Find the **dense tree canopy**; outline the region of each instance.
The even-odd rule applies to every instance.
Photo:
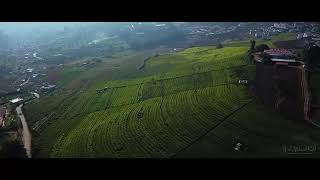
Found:
[[[251,50],[255,49],[255,42],[256,41],[252,40],[250,42],[251,45],[250,50]]]
[[[256,46],[256,50],[259,52],[263,52],[264,50],[268,50],[269,49],[268,45],[264,44],[261,44]]]
[[[23,147],[19,142],[20,141],[7,141],[3,143],[1,148],[0,151],[0,158],[24,158],[26,157],[26,153],[24,148]]]
[[[223,48],[223,45],[221,43],[217,43],[219,44],[215,47],[218,48],[216,49]]]

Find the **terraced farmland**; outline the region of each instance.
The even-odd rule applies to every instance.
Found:
[[[225,158],[238,157],[242,158],[255,157],[273,158],[278,157],[291,157],[295,158],[304,157],[319,157],[320,153],[317,151],[310,153],[310,155],[306,156],[302,154],[291,152],[292,154],[286,152],[285,150],[294,147],[292,146],[299,147],[310,146],[316,144],[320,141],[319,137],[320,133],[317,127],[311,126],[303,121],[294,121],[281,117],[272,110],[267,108],[257,101],[253,101],[229,117],[219,125],[202,137],[191,146],[185,149],[177,157],[204,158],[215,158],[219,157]],[[247,152],[235,152],[232,146],[237,140],[249,146]]]
[[[237,108],[250,100],[245,87],[238,87],[235,85],[230,84],[213,87],[202,88],[196,92],[193,90],[189,90],[165,96],[152,98],[141,102],[128,105],[117,108],[111,108],[104,111],[95,112],[90,114],[73,130],[66,137],[62,137],[54,149],[52,155],[60,157],[136,157],[170,157],[176,152],[183,148],[208,129],[216,124],[226,116]]]
[[[73,128],[62,128],[60,132],[55,133],[58,137],[55,144],[51,150],[50,156],[57,157],[170,157],[186,146],[211,127],[218,123],[239,107],[251,100],[246,87],[238,85],[236,76],[231,76],[237,68],[253,69],[244,60],[245,48],[227,48],[223,50],[211,48],[205,48],[206,54],[202,48],[194,48],[175,54],[153,57],[146,65],[146,76],[139,78],[116,83],[106,82],[108,89],[102,93],[98,93],[93,90],[82,93],[64,114],[64,118],[68,117],[72,119],[69,123],[58,121],[65,125]],[[152,69],[165,64],[175,64],[166,71],[154,71],[153,76],[148,76]],[[182,57],[186,62],[181,62],[178,57]],[[80,121],[74,120],[83,116]],[[81,108],[81,112],[75,110]]]
[[[35,145],[38,149],[37,157],[118,157],[122,158],[135,157],[156,157],[163,158],[178,157],[191,147],[214,129],[219,127],[235,115],[241,119],[248,117],[236,115],[244,108],[250,105],[253,100],[247,85],[238,84],[239,79],[253,80],[255,66],[246,63],[246,47],[228,47],[220,49],[213,47],[197,47],[184,50],[182,52],[151,57],[142,71],[135,67],[128,74],[127,69],[123,69],[126,78],[120,79],[114,75],[114,79],[104,80],[100,75],[115,73],[107,70],[96,73],[98,81],[90,82],[87,86],[70,95],[61,90],[51,97],[29,105],[30,110],[40,109],[32,113],[28,113],[33,122],[45,122],[40,132],[40,136],[35,138]],[[92,78],[96,78],[93,73],[85,73]],[[53,99],[60,96],[53,102],[49,104],[48,101]],[[120,68],[116,71],[121,75],[122,69]],[[83,79],[90,79],[85,74]],[[190,151],[196,154],[200,151]],[[54,111],[54,115],[48,116]]]

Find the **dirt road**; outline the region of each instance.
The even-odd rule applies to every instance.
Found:
[[[27,124],[26,119],[22,111],[23,104],[20,104],[16,109],[18,115],[21,120],[23,128],[22,134],[23,138],[24,147],[26,150],[26,151],[28,158],[29,158],[33,157],[31,155],[31,141],[32,137]]]
[[[296,68],[300,70],[301,74],[301,86],[303,90],[304,104],[304,117],[305,115],[304,119],[307,120],[311,120],[309,119],[310,103],[310,98],[308,85],[305,71],[304,64],[303,65],[296,67],[298,66],[287,66],[289,67]]]

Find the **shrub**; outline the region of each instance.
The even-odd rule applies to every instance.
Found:
[[[268,50],[269,49],[268,45],[264,44],[259,44],[261,45],[256,46],[256,50],[259,52],[263,52],[264,50]]]
[[[216,46],[216,50],[217,49],[223,48],[223,45],[221,43],[217,43],[219,44]]]

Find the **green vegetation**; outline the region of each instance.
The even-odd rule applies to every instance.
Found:
[[[193,90],[185,91],[168,96],[152,98],[138,103],[110,109],[89,114],[78,126],[65,136],[61,136],[59,140],[56,144],[51,155],[54,157],[113,157],[169,157],[181,148],[187,145],[203,131],[219,122],[222,118],[233,110],[239,105],[247,101],[245,94],[244,88],[240,89],[231,85],[223,85],[212,88],[204,88],[196,92]],[[222,96],[226,96],[227,92],[234,95],[219,101],[214,99]],[[139,112],[143,114],[141,118],[138,117]],[[208,96],[213,98],[207,98]]]
[[[295,122],[291,120],[280,117],[277,113],[272,110],[267,108],[257,101],[254,101],[228,118],[217,127],[215,128],[203,137],[192,146],[181,153],[178,157],[216,157],[261,157],[303,157],[303,155],[291,155],[285,152],[284,148],[289,148],[290,146],[303,147],[318,144],[320,135],[317,127],[312,127],[303,121]],[[233,143],[240,140],[248,146],[248,150],[244,153],[236,152],[231,148]],[[315,156],[319,155],[319,151],[312,154]],[[309,132],[305,132],[307,128]]]
[[[17,123],[18,117],[16,115],[15,110],[15,106],[10,104],[5,104],[7,105],[4,105],[9,112],[8,115],[5,116],[4,121],[4,126],[0,127],[0,132],[3,132],[14,129],[17,129],[18,124]]]
[[[267,50],[270,48],[265,44],[261,44],[257,46],[256,45],[256,50],[259,52],[264,52],[262,51]]]
[[[4,119],[5,123],[3,128],[8,128],[13,127],[16,122],[17,122],[16,118],[18,118],[14,115],[10,115]]]
[[[177,117],[171,118],[173,109],[177,110],[179,114],[183,114],[186,108],[194,106],[191,98],[185,103],[181,104],[179,98],[186,99],[190,96],[196,96],[192,99],[205,98],[208,94],[220,96],[228,96],[229,91],[235,94],[234,100],[239,99],[239,103],[246,100],[246,88],[243,86],[234,85],[237,81],[235,69],[239,69],[242,66],[247,66],[244,60],[242,59],[245,55],[246,48],[227,48],[215,49],[215,47],[207,47],[205,48],[193,48],[174,54],[152,57],[147,63],[143,72],[132,72],[136,78],[125,79],[128,72],[125,67],[119,69],[118,79],[114,74],[111,81],[106,81],[107,78],[98,78],[100,74],[106,76],[115,70],[105,69],[110,66],[105,65],[100,67],[83,71],[76,67],[72,66],[64,70],[60,84],[62,88],[52,95],[45,97],[26,106],[27,114],[34,129],[38,130],[41,135],[36,141],[41,147],[41,155],[48,155],[55,156],[59,154],[66,155],[60,147],[60,143],[65,144],[66,138],[75,137],[71,132],[77,133],[77,128],[87,123],[93,123],[91,116],[98,115],[96,119],[103,118],[106,125],[113,118],[120,119],[117,121],[128,121],[132,118],[133,123],[136,116],[132,114],[131,111],[145,111],[142,119],[163,121],[155,118],[166,118],[172,129],[183,128],[185,127],[177,127],[181,120]],[[237,107],[237,103],[226,98],[225,107]],[[172,107],[168,109],[160,109],[160,102],[169,104],[167,105]],[[204,112],[209,115],[210,106],[203,104]],[[226,113],[221,110],[221,115],[217,114],[217,117],[222,117],[233,108],[225,109]],[[101,94],[95,91],[105,87],[110,87]],[[206,117],[207,124],[211,122],[210,116],[202,115]],[[159,116],[163,111],[169,111],[167,115]],[[146,126],[152,126],[149,121],[145,120]],[[161,151],[167,151],[173,153],[173,150],[162,149]],[[194,113],[201,114],[195,108]],[[57,144],[52,150],[51,144]],[[212,102],[218,105],[223,103]],[[147,152],[138,152],[142,155]],[[120,80],[122,72],[124,74]],[[94,83],[89,81],[94,79]],[[125,117],[130,113],[130,117]],[[168,126],[162,126],[163,129]],[[118,130],[114,129],[116,134]],[[164,125],[163,123],[157,126]]]
[[[247,64],[247,53],[248,47],[228,47],[216,49],[216,47],[195,47],[176,53],[151,57],[142,70],[137,69],[146,57],[139,54],[120,58],[115,64],[103,62],[97,68],[82,70],[74,66],[67,67],[61,71],[60,89],[51,95],[29,104],[25,107],[33,129],[41,135],[34,137],[34,153],[36,157],[167,157],[182,156],[189,146],[196,149],[196,142],[202,137],[213,132],[227,144],[231,143],[233,136],[241,135],[242,131],[236,128],[228,128],[224,131],[225,124],[234,121],[259,133],[268,136],[273,133],[272,128],[279,126],[276,132],[280,132],[283,128],[296,127],[295,122],[284,120],[275,113],[264,110],[258,102],[252,102],[253,97],[249,92],[248,86],[238,83],[239,79],[253,80],[256,66]],[[263,147],[264,141],[259,141],[259,136],[253,138],[251,146],[255,148]],[[282,142],[295,133],[291,131],[281,132],[284,137],[280,137],[276,144]],[[232,151],[232,147],[228,146],[215,147],[217,151],[221,151],[225,148],[229,148],[225,155]],[[200,149],[191,151],[191,156],[200,153]],[[122,64],[119,68],[112,68],[116,64]],[[270,149],[262,150],[258,152],[269,152]],[[259,116],[263,116],[263,120],[258,120]],[[264,127],[269,127],[265,132]],[[271,122],[267,118],[272,118]]]

